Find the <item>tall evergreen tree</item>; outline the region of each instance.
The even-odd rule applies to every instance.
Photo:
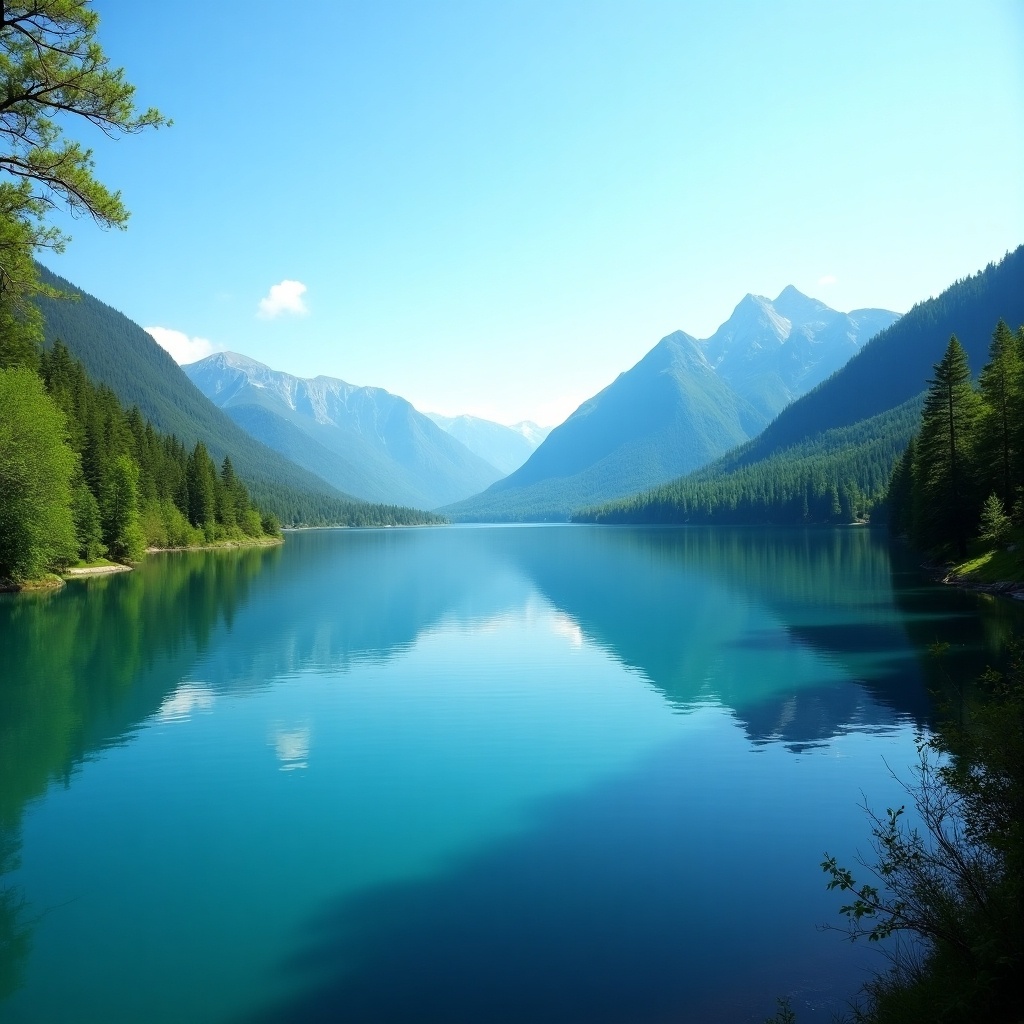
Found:
[[[1020,432],[1017,425],[1020,417],[1022,360],[1016,339],[1004,321],[1000,320],[993,334],[989,352],[989,360],[979,376],[980,393],[985,406],[980,425],[980,452],[984,463],[980,466],[986,491],[994,491],[1002,501],[1004,508],[1011,508],[1014,500],[1015,478],[1019,479]]]
[[[216,503],[215,470],[205,445],[199,441],[188,458],[186,474],[188,501],[188,517],[193,526],[203,529],[211,540],[216,520]]]
[[[973,388],[966,353],[956,337],[952,336],[942,360],[935,366],[925,401],[917,447],[917,474],[922,498],[915,530],[916,538],[923,547],[932,548],[949,541],[961,557],[966,555],[968,537],[976,525],[980,504],[973,461],[973,434],[980,411],[979,398]]]
[[[64,133],[72,121],[93,126],[112,139],[169,123],[156,109],[138,110],[123,69],[113,67],[96,38],[99,19],[88,0],[33,0],[29,3],[0,3],[0,208],[0,366],[24,365],[35,358],[34,346],[41,338],[41,318],[30,298],[56,292],[40,283],[31,255],[40,248],[61,251],[68,237],[45,220],[56,207],[89,218],[104,226],[125,227],[129,215],[118,192],[107,188],[94,176],[92,151]]]
[[[72,510],[78,546],[78,555],[81,560],[88,562],[93,561],[107,554],[107,547],[103,542],[102,519],[98,502],[79,471],[73,487],[72,500]]]

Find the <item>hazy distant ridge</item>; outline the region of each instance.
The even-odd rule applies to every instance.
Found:
[[[463,498],[484,488],[502,475],[501,471],[478,456],[403,399],[380,388],[354,386],[340,379],[323,376],[307,379],[280,372],[239,353],[219,352],[182,368],[200,390],[251,435],[339,489],[367,500],[430,508]]]
[[[485,419],[464,414],[454,417],[429,412],[425,414],[444,430],[460,441],[470,450],[505,474],[513,472],[524,463],[548,435],[552,428],[539,426],[531,421],[525,421],[508,426]]]

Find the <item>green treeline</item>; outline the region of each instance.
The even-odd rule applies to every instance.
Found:
[[[974,386],[966,352],[954,335],[924,394],[852,426],[832,429],[760,460],[744,465],[742,449],[695,473],[644,493],[574,513],[573,521],[608,523],[823,524],[889,520],[895,532],[906,534],[921,550],[948,550],[965,556],[969,539],[980,533],[986,540],[1000,540],[1013,524],[1024,526],[1024,326],[1016,334],[1001,320],[992,336],[987,363]]]
[[[123,562],[138,561],[146,547],[192,546],[222,540],[241,540],[279,534],[277,518],[259,513],[228,458],[217,468],[200,441],[189,451],[173,436],[160,435],[135,407],[126,412],[110,388],[94,384],[60,341],[37,357],[32,351],[6,352],[8,367],[0,370],[0,577],[20,583],[79,561],[91,562],[104,557]]]
[[[1024,524],[1024,326],[1014,334],[1002,319],[992,335],[988,361],[974,385],[965,350],[953,335],[929,383],[919,430],[894,468],[889,500],[890,523],[894,531],[906,534],[919,549],[966,556],[968,541],[978,535],[989,543],[1003,542],[1012,526]]]
[[[725,459],[680,479],[647,492],[574,513],[572,521],[607,523],[784,524],[847,523],[876,515],[887,492],[893,468],[917,427],[921,400],[916,397],[893,409],[850,426],[832,429],[761,460],[723,472]],[[739,453],[725,458],[734,461]]]
[[[443,517],[402,507],[364,502],[335,490],[323,480],[256,441],[198,392],[172,360],[140,326],[37,263],[34,269],[46,292],[33,298],[32,313],[41,316],[41,331],[46,347],[61,337],[90,378],[109,386],[127,409],[135,405],[159,432],[175,435],[190,448],[201,439],[218,465],[227,454],[260,510],[275,514],[282,524],[296,526],[368,526],[407,525],[446,522]]]

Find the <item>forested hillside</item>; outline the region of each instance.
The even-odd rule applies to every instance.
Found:
[[[260,514],[226,456],[218,472],[201,441],[189,452],[174,435],[160,435],[134,406],[127,414],[109,387],[94,385],[63,344],[58,342],[41,358],[37,373],[28,365],[10,368],[0,376],[0,493],[0,578],[20,583],[80,560],[90,562],[104,557],[123,562],[138,561],[147,546],[184,546],[278,534],[280,525],[274,516]]]
[[[90,378],[109,387],[126,407],[136,406],[157,430],[175,435],[189,449],[201,440],[217,463],[229,455],[238,474],[245,480],[260,507],[275,514],[284,524],[338,524],[361,525],[367,515],[372,522],[395,522],[383,505],[370,512],[360,501],[338,491],[319,478],[253,439],[200,393],[171,358],[139,325],[41,266],[38,273],[43,283],[75,297],[71,299],[40,297],[36,300],[44,318],[45,345],[49,346],[59,337],[83,364]]]
[[[608,522],[689,522],[774,523],[847,522],[870,515],[876,520],[886,513],[881,506],[894,467],[917,428],[928,379],[952,334],[960,338],[970,363],[978,368],[986,361],[993,323],[1001,318],[1011,323],[1024,322],[1024,245],[1004,259],[917,306],[872,341],[831,378],[784,410],[761,434],[700,471],[644,493],[574,513],[575,521]]]
[[[836,427],[850,426],[898,406],[921,395],[933,365],[940,360],[949,337],[957,334],[972,366],[979,367],[985,362],[993,324],[1000,318],[1013,325],[1024,321],[1024,245],[976,274],[952,285],[938,296],[918,303],[905,316],[872,339],[860,352],[822,384],[783,410],[754,441],[725,457],[719,464],[724,472],[753,462]]]
[[[575,507],[622,498],[698,469],[761,431],[774,415],[849,359],[867,340],[899,317],[893,312],[871,308],[841,313],[789,286],[774,300],[748,294],[710,338],[700,340],[679,330],[664,338],[642,360],[581,406],[551,434],[523,466],[479,495],[444,508],[454,519],[497,520],[566,519]]]

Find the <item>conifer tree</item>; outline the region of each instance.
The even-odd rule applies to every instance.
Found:
[[[103,542],[101,517],[99,505],[95,497],[86,484],[79,470],[72,492],[72,511],[78,547],[78,555],[81,560],[90,562],[102,557],[108,552]]]
[[[981,372],[979,379],[980,392],[985,406],[980,426],[979,449],[984,459],[982,470],[986,485],[997,494],[1005,508],[1013,507],[1015,480],[1019,478],[1021,391],[1022,360],[1016,339],[1004,321],[1000,320],[994,332],[989,352],[989,361]]]
[[[30,300],[35,293],[54,293],[39,283],[31,255],[41,248],[62,251],[67,236],[45,220],[54,208],[63,208],[74,216],[87,216],[103,226],[124,228],[129,216],[119,192],[110,190],[94,176],[92,152],[64,133],[70,122],[91,126],[112,139],[169,123],[154,107],[142,112],[135,107],[134,88],[126,79],[123,69],[113,67],[96,38],[99,19],[88,0],[38,0],[11,2],[0,2],[0,344],[0,367],[32,364],[35,344],[41,339],[41,315]]]
[[[961,557],[966,556],[967,540],[976,525],[980,502],[977,495],[975,467],[973,461],[973,434],[980,411],[979,399],[973,388],[966,354],[956,337],[952,336],[942,360],[934,366],[934,376],[929,382],[918,439],[916,473],[921,498],[915,531],[917,541],[926,549],[950,543]]]
[[[215,527],[216,512],[215,470],[205,445],[199,441],[188,458],[186,474],[188,501],[188,517],[192,525],[205,531],[208,539],[212,540]]]

